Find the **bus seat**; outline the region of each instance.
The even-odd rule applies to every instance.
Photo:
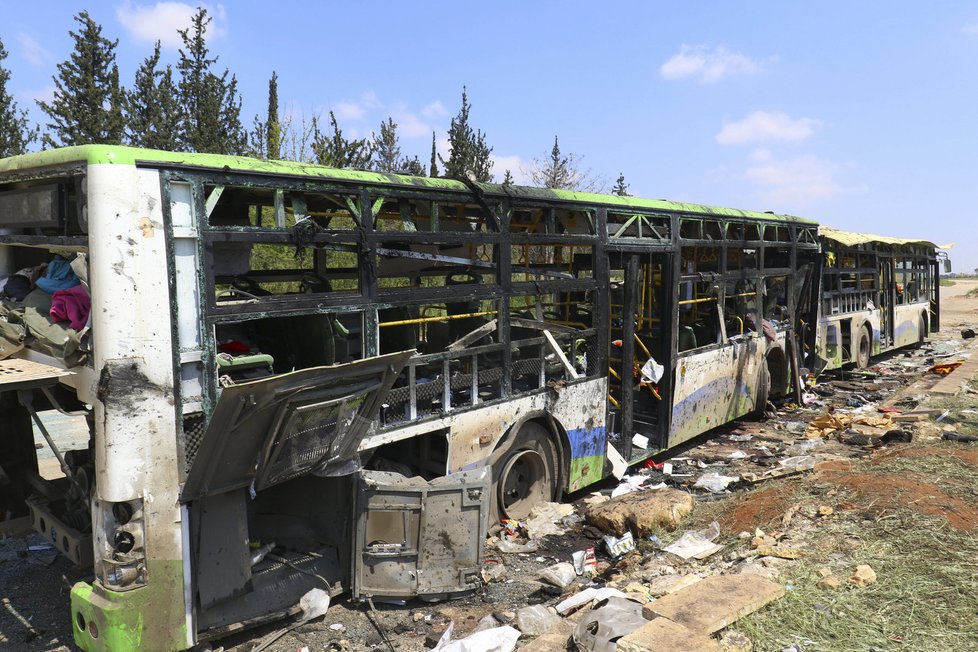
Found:
[[[679,326],[679,351],[684,351],[697,348],[697,339],[694,330],[691,326]]]
[[[696,342],[703,346],[716,343],[718,340],[717,329],[704,321],[697,321],[692,326],[695,336]]]
[[[336,364],[336,350],[332,324],[333,316],[325,314],[310,314],[288,317],[276,317],[256,321],[254,327],[258,346],[262,353],[270,354],[274,360],[274,369],[277,374],[286,373],[298,369]]]

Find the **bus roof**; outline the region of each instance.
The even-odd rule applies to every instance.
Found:
[[[820,225],[819,230],[820,235],[844,246],[854,246],[873,243],[899,246],[908,245],[923,245],[939,249],[950,249],[955,244],[939,245],[929,241],[916,239],[907,239],[845,231]]]
[[[166,166],[333,180],[455,191],[468,191],[467,185],[455,179],[420,177],[377,172],[334,168],[302,162],[268,160],[213,154],[176,152],[111,145],[84,145],[41,151],[0,160],[0,173],[76,163],[146,165],[160,164]],[[633,197],[522,186],[479,183],[484,193],[531,200],[600,204],[610,208],[659,210],[761,220],[815,224],[815,220],[787,215]]]

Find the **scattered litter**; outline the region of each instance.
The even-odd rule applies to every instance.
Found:
[[[727,455],[728,459],[736,460],[743,459],[750,457],[748,454],[743,451],[739,450],[735,450]]]
[[[814,449],[824,445],[824,440],[820,439],[808,439],[790,446],[784,449],[784,454],[790,457],[808,455]]]
[[[495,563],[485,566],[481,571],[482,580],[487,584],[494,581],[498,582],[506,575],[506,567],[501,563]]]
[[[566,587],[574,581],[577,575],[574,567],[571,563],[565,562],[559,562],[540,571],[540,579],[555,586],[562,588]]]
[[[432,652],[510,652],[515,649],[521,631],[509,626],[504,626],[478,631],[462,639],[451,641],[454,623],[451,623]]]
[[[587,604],[593,601],[601,601],[613,597],[626,598],[625,594],[619,590],[611,587],[597,588],[589,587],[558,603],[555,608],[558,614],[562,615],[566,615]]]
[[[816,463],[816,458],[811,455],[801,455],[787,458],[779,461],[779,465],[783,468],[788,469],[800,469],[804,470],[809,469],[813,469]]]
[[[616,558],[629,552],[635,550],[635,545],[633,537],[630,530],[620,537],[616,537],[612,535],[606,535],[603,537],[609,556]]]
[[[345,630],[345,626],[340,623],[334,623],[329,626],[329,629],[333,631],[340,632],[344,631]]]
[[[596,567],[597,565],[595,553],[593,546],[589,548],[572,553],[572,558],[575,571],[578,576],[585,575],[590,576],[596,574]]]
[[[551,502],[542,502],[533,507],[524,524],[529,539],[534,540],[550,535],[564,535],[564,528],[557,523],[565,517],[572,515],[574,511],[574,505]]]
[[[507,553],[528,553],[537,551],[540,545],[535,541],[531,540],[524,544],[517,543],[507,539],[492,539],[491,542],[500,552]]]
[[[733,483],[739,481],[739,477],[735,476],[725,476],[715,472],[711,472],[702,475],[694,484],[694,488],[704,489],[712,493],[719,493],[725,491],[728,486]]]
[[[643,450],[647,449],[649,444],[649,440],[646,436],[639,434],[635,434],[632,438],[632,446]]]
[[[753,439],[753,435],[749,434],[733,434],[729,435],[728,439],[733,442],[748,442]]]
[[[685,560],[692,558],[701,559],[708,557],[722,549],[722,546],[712,543],[720,534],[719,523],[714,521],[710,526],[698,531],[687,531],[677,541],[662,549]]]
[[[974,329],[970,328],[966,328],[961,330],[961,337],[964,339],[970,339],[975,337],[976,333]]]
[[[561,620],[559,617],[553,614],[543,604],[538,604],[520,608],[517,613],[516,620],[518,629],[524,634],[528,636],[538,636],[545,633],[554,627],[560,624]]]
[[[937,364],[929,368],[928,371],[941,376],[945,376],[949,374],[964,363],[960,361],[955,361],[957,362],[941,363]]]
[[[610,597],[604,605],[599,607],[588,614],[578,623],[573,633],[573,641],[580,652],[614,652],[617,648],[617,639],[627,635],[647,622],[642,613],[642,604],[620,597]]]
[[[942,438],[948,441],[954,441],[964,443],[971,443],[978,442],[978,436],[966,435],[951,431],[946,431],[942,433]]]

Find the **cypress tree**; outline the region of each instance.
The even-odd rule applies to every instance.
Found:
[[[436,149],[436,140],[435,133],[433,130],[432,136],[431,155],[430,159],[429,172],[428,176],[434,178],[438,176],[437,158]]]
[[[469,177],[478,182],[492,182],[492,175],[490,171],[492,164],[490,156],[493,149],[486,144],[485,135],[479,130],[473,130],[469,122],[470,105],[467,99],[467,89],[463,86],[462,105],[458,114],[452,119],[448,134],[449,142],[449,157],[447,161],[439,156],[445,169],[445,177]]]
[[[164,70],[157,69],[162,51],[158,40],[154,47],[154,52],[143,63],[137,71],[133,89],[126,92],[128,120],[129,143],[135,146],[167,150],[178,150],[180,146],[180,108],[177,98],[178,93],[173,77],[172,67],[168,65]]]
[[[10,78],[10,72],[2,66],[2,62],[7,58],[8,54],[0,39],[0,158],[26,153],[27,146],[38,138],[38,127],[28,127],[27,112],[19,109],[17,104],[7,89],[7,83]]]
[[[44,144],[51,146],[68,146],[94,143],[121,144],[125,131],[125,118],[123,112],[125,96],[120,84],[115,52],[119,40],[111,41],[102,36],[102,29],[85,10],[73,17],[80,26],[79,32],[68,31],[75,43],[75,48],[68,60],[58,64],[58,75],[52,78],[55,84],[54,98],[50,103],[38,101],[38,105],[52,121],[47,126],[49,133],[44,134]]]
[[[273,160],[281,159],[282,130],[279,118],[279,112],[277,86],[277,74],[274,70],[269,81],[269,91],[267,115],[265,126],[267,141],[267,158]]]
[[[217,61],[218,57],[210,58],[205,36],[207,28],[211,21],[205,9],[199,7],[190,28],[178,31],[185,46],[179,50],[180,59],[177,67],[182,76],[178,88],[182,106],[181,135],[184,146],[191,151],[230,154],[240,154],[246,152],[247,136],[240,119],[241,100],[237,93],[237,79],[226,70],[219,76],[212,72],[212,67]]]

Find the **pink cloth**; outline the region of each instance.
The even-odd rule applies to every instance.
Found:
[[[91,308],[91,301],[87,291],[83,285],[79,284],[64,290],[58,290],[53,293],[50,314],[52,321],[56,322],[68,321],[72,329],[81,330],[87,323]]]

